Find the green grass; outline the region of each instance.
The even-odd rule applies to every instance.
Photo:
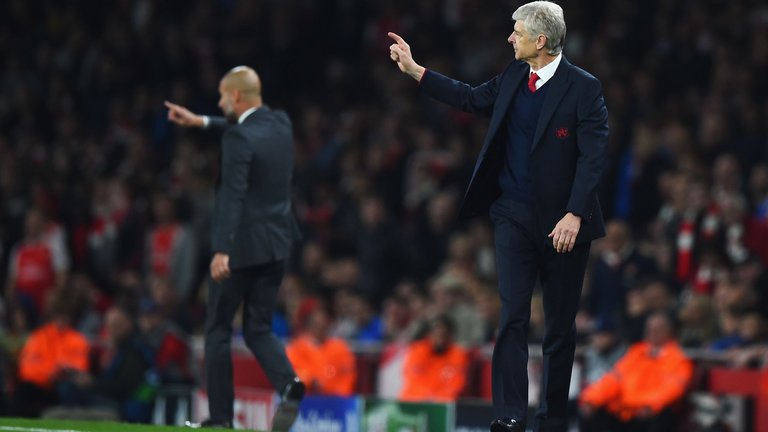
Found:
[[[193,429],[183,427],[171,426],[156,426],[152,425],[108,422],[83,421],[51,420],[12,418],[0,417],[0,432],[12,431],[15,432],[44,432],[39,430],[47,430],[54,431],[58,430],[84,432],[192,432]],[[221,429],[203,428],[195,430],[202,432],[221,432]]]

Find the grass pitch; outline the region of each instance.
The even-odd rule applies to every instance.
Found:
[[[111,422],[80,421],[58,420],[25,419],[19,418],[8,418],[0,417],[0,432],[191,432],[193,429],[175,426],[157,426],[151,425]],[[203,428],[195,430],[202,432],[221,432],[221,429]]]

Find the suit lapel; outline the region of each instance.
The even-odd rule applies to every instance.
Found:
[[[547,92],[537,124],[536,130],[534,136],[531,152],[534,150],[541,139],[547,126],[566,90],[570,83],[568,79],[568,73],[571,65],[563,55],[559,65],[550,83],[550,87]]]

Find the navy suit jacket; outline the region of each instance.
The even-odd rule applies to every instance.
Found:
[[[529,167],[534,191],[534,204],[541,234],[546,237],[568,211],[582,217],[582,223],[575,243],[587,242],[604,235],[604,223],[596,191],[603,171],[604,156],[609,134],[606,109],[603,98],[601,84],[596,78],[570,63],[563,57],[554,75],[548,83],[549,87],[537,125],[529,161]],[[430,70],[426,71],[420,83],[421,88],[432,97],[466,112],[491,116],[489,128],[477,160],[472,177],[466,191],[460,213],[461,218],[488,214],[489,207],[501,194],[498,178],[505,157],[506,129],[508,109],[518,89],[527,84],[529,65],[520,61],[512,61],[501,74],[476,87],[452,79]]]
[[[299,236],[299,230],[291,209],[290,193],[293,165],[293,137],[290,119],[285,112],[262,106],[238,124],[228,125],[222,117],[211,118],[209,126],[226,128],[222,138],[221,169],[220,179],[216,188],[215,205],[212,228],[212,251],[230,254],[229,266],[234,269],[277,261],[288,257],[292,241]]]

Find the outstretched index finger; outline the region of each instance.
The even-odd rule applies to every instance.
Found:
[[[407,45],[403,38],[396,34],[392,32],[388,32],[388,36],[397,42],[398,44]]]

